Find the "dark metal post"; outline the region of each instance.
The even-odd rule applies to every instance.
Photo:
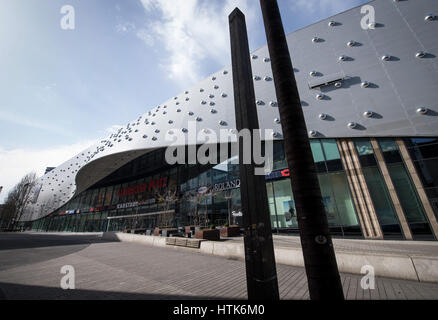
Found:
[[[258,299],[279,300],[279,295],[271,227],[264,175],[254,175],[255,165],[251,156],[251,164],[243,164],[243,141],[239,138],[239,162],[241,185],[240,185],[243,220],[245,231],[244,239],[247,283],[248,298],[252,300]],[[229,16],[233,80],[236,120],[237,130],[248,129],[253,133],[253,130],[259,128],[255,99],[245,18],[242,12],[236,8]],[[252,134],[252,139],[261,139],[258,135]]]
[[[291,181],[296,207],[298,221],[310,296],[312,300],[322,299],[343,300],[344,298],[334,250],[328,227],[328,223],[322,199],[300,100],[288,47],[277,2],[276,0],[260,0],[263,16],[278,104],[288,165],[291,172]]]

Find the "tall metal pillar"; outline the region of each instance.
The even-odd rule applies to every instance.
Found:
[[[239,166],[241,183],[240,187],[243,218],[243,223],[245,230],[244,242],[248,298],[252,300],[279,300],[277,276],[267,195],[264,175],[255,175],[255,164],[252,156],[250,164],[243,164],[243,141],[239,139]],[[258,135],[253,133],[253,129],[258,129],[259,125],[256,107],[247,33],[246,28],[245,18],[242,12],[236,8],[229,16],[233,80],[236,120],[237,130],[248,129],[252,131],[252,139],[261,139]]]
[[[344,300],[343,291],[331,237],[329,233],[327,218],[324,207],[303,113],[294,74],[290,55],[277,2],[276,0],[260,0],[271,63],[285,145],[285,149],[288,166],[291,171],[291,184],[296,206],[297,216],[310,296],[312,300],[322,299],[327,300]]]

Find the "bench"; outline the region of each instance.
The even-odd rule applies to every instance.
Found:
[[[197,239],[184,238],[176,237],[168,237],[170,238],[166,238],[166,245],[180,246],[183,247],[195,248],[199,249],[201,240]]]

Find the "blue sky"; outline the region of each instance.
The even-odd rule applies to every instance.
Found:
[[[237,5],[246,15],[251,51],[266,43],[258,0],[10,0],[1,0],[0,7],[0,186],[4,186],[0,199],[0,204],[9,190],[26,172],[33,171],[42,176],[45,166],[57,166],[96,141],[107,136],[118,125],[123,125],[230,63],[227,16]],[[287,33],[364,3],[369,0],[278,0],[285,28]],[[60,10],[66,4],[75,8],[75,30],[63,30],[60,26],[61,15]]]

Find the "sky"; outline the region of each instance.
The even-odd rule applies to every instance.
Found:
[[[225,66],[231,64],[229,41],[228,15],[236,6],[245,14],[251,51],[267,44],[258,0],[7,0],[1,0],[0,5],[0,186],[4,187],[0,195],[1,204],[10,190],[26,173],[33,171],[42,176],[46,167],[59,165],[140,115],[190,87]],[[278,0],[286,34],[369,1],[365,0]],[[74,8],[74,29],[63,29],[60,22],[67,13],[60,9],[68,4]]]

